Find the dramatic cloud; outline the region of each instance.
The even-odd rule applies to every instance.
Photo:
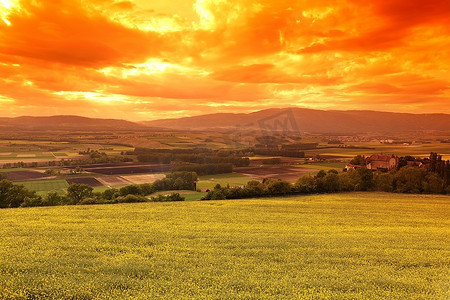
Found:
[[[381,0],[376,2],[341,0],[257,0],[196,0],[153,1],[137,0],[0,0],[0,116],[69,114],[141,120],[219,112],[244,112],[273,107],[294,106],[324,109],[366,109],[413,112],[450,112],[447,104],[450,96],[450,2],[446,0],[425,1],[411,0]]]

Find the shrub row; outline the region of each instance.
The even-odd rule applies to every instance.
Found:
[[[61,194],[54,192],[48,193],[46,197],[38,196],[35,191],[31,191],[27,189],[22,185],[16,185],[9,181],[5,180],[0,180],[0,208],[4,208],[42,206],[69,205],[86,204],[100,204],[123,203],[137,202],[158,201],[181,201],[185,199],[178,194],[166,196],[159,196],[148,199],[147,196],[155,192],[169,190],[195,190],[195,184],[198,175],[194,172],[174,172],[166,175],[166,178],[158,180],[151,184],[129,185],[116,190],[116,188],[108,189],[102,193],[98,192],[94,192],[92,187],[84,184],[73,184],[68,187],[67,194]]]
[[[450,186],[446,186],[441,178],[436,174],[419,168],[406,166],[397,171],[395,170],[387,173],[381,172],[377,172],[363,168],[347,172],[338,173],[335,169],[327,172],[322,170],[315,176],[304,176],[299,178],[294,185],[286,181],[274,179],[266,180],[262,182],[256,181],[251,181],[243,188],[217,186],[204,197],[203,200],[225,199],[235,199],[268,196],[274,196],[294,194],[311,194],[356,191],[380,191],[401,193],[450,194]]]

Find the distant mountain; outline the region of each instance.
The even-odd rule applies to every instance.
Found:
[[[113,119],[100,119],[75,116],[61,116],[37,117],[23,116],[25,117],[7,118],[0,118],[0,129],[33,130],[90,130],[94,131],[113,130],[149,130],[148,126],[141,124],[134,123],[129,121]]]
[[[165,119],[136,123],[128,121],[115,119],[100,119],[75,116],[25,117],[7,118],[0,118],[0,130],[39,130],[104,131],[125,130],[132,131],[145,130],[157,130],[162,131],[167,129],[184,130],[228,130],[232,129],[245,130],[298,130],[302,132],[338,134],[367,133],[394,133],[416,131],[443,131],[450,132],[450,114],[414,114],[368,111],[328,111],[297,108],[286,108],[284,109],[269,109],[251,113],[221,113],[174,119]]]
[[[349,111],[328,111],[298,108],[288,108],[286,109],[269,109],[251,113],[224,113],[212,114],[176,119],[167,119],[142,122],[144,125],[176,129],[189,129],[193,130],[216,129],[261,129],[270,130],[275,127],[279,130],[283,128],[292,129],[298,128],[300,132],[321,133],[363,133],[374,132],[392,133],[415,131],[450,131],[450,114],[416,114],[353,110]]]

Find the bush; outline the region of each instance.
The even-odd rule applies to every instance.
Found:
[[[272,180],[268,182],[267,187],[267,193],[270,195],[284,195],[288,194],[292,192],[291,184],[289,182],[281,180]]]
[[[138,195],[131,194],[124,196],[120,196],[115,199],[116,202],[119,203],[132,203],[147,202],[148,200],[147,198],[141,195]]]
[[[76,204],[81,205],[90,205],[99,204],[99,200],[96,198],[91,197],[89,198],[85,198]]]
[[[295,184],[295,190],[300,193],[305,194],[309,194],[317,192],[315,178],[314,178],[310,176],[303,176],[299,178]]]
[[[276,165],[281,164],[281,159],[279,158],[268,158],[270,159],[265,159],[261,160],[262,164],[267,165]]]
[[[185,201],[185,198],[183,197],[178,193],[173,193],[169,195],[160,195],[153,197],[150,198],[150,201],[156,202],[160,202],[177,201]]]
[[[43,205],[46,206],[52,206],[68,204],[69,201],[68,198],[55,192],[49,192],[46,197],[43,201]]]
[[[155,190],[152,184],[146,183],[145,184],[141,184],[140,187],[142,194],[143,195],[149,195],[155,192]]]
[[[201,200],[223,200],[227,199],[223,191],[221,190],[216,190],[210,191],[204,197],[203,196]]]
[[[142,191],[139,185],[128,185],[121,188],[120,187],[119,193],[121,196],[132,195],[142,195]]]
[[[44,206],[43,202],[41,197],[25,197],[23,203],[22,201],[21,207],[35,207]]]
[[[105,190],[102,194],[102,198],[106,200],[112,200],[119,196],[119,190],[115,188]]]

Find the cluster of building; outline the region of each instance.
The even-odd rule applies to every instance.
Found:
[[[365,165],[359,165],[347,164],[345,168],[346,171],[350,170],[354,170],[360,168],[365,168],[373,170],[390,170],[397,169],[399,165],[399,157],[394,155],[375,154],[365,158]],[[411,166],[415,166],[421,168],[426,168],[426,165],[421,162],[417,161],[406,161],[407,165]]]

